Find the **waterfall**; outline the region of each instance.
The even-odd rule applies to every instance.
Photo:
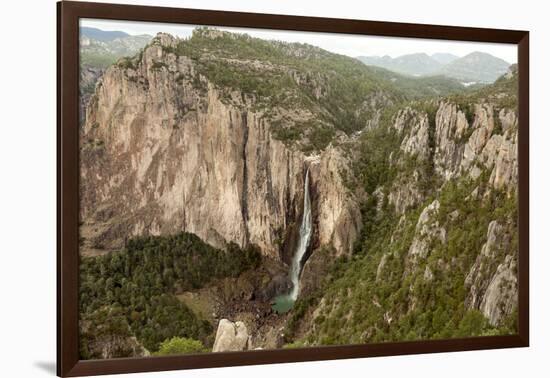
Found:
[[[304,194],[303,213],[302,220],[299,232],[299,239],[297,247],[291,263],[290,278],[293,285],[290,296],[294,302],[296,300],[299,292],[299,280],[302,267],[302,260],[308,248],[311,236],[312,228],[311,202],[309,193],[309,167],[306,171],[304,190]]]
[[[293,306],[299,294],[299,280],[302,269],[302,261],[309,245],[312,231],[312,223],[311,204],[309,190],[309,167],[306,171],[304,182],[304,189],[303,212],[302,219],[299,231],[299,238],[296,250],[292,258],[290,271],[289,274],[292,285],[291,292],[277,296],[272,303],[272,307],[274,311],[280,314],[289,311]]]

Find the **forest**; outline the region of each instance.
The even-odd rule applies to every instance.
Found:
[[[152,236],[130,239],[123,250],[98,257],[82,258],[80,265],[80,300],[82,336],[80,342],[82,356],[87,359],[98,358],[96,345],[103,337],[114,338],[125,338],[133,334],[149,352],[170,350],[165,344],[175,337],[191,339],[203,347],[212,344],[212,327],[208,322],[201,320],[184,304],[175,297],[175,293],[199,288],[218,278],[235,276],[260,264],[261,256],[257,248],[251,246],[243,250],[234,243],[229,243],[225,250],[217,249],[201,241],[196,235],[186,233],[170,236]],[[132,355],[134,351],[130,349],[116,352],[119,357]]]

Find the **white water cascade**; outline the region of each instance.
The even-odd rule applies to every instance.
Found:
[[[292,258],[289,275],[292,285],[291,292],[277,296],[272,303],[273,310],[280,314],[289,311],[293,306],[298,296],[300,288],[299,283],[300,274],[302,270],[302,261],[309,245],[312,231],[312,223],[311,204],[309,190],[309,169],[307,169],[304,181],[304,197],[302,221],[300,226],[298,243],[294,254]]]
[[[299,239],[297,247],[291,263],[290,278],[293,285],[290,296],[294,302],[296,300],[299,292],[299,280],[302,267],[302,260],[306,252],[310,242],[312,227],[311,202],[309,192],[309,167],[306,171],[304,190],[304,194],[303,213],[302,220],[299,232]]]

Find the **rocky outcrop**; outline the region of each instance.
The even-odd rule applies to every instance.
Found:
[[[394,123],[394,127],[400,134],[405,133],[401,143],[401,150],[410,155],[414,155],[422,159],[426,159],[430,156],[429,135],[429,123],[427,113],[417,111],[410,108],[406,108],[399,112]]]
[[[517,270],[516,251],[510,251],[510,238],[507,228],[496,221],[492,221],[488,227],[487,240],[465,280],[465,286],[469,291],[465,304],[468,308],[479,309],[489,320],[491,324],[497,325],[517,307],[518,292],[517,283]]]
[[[88,104],[90,98],[94,92],[95,86],[97,82],[103,73],[104,69],[93,67],[87,66],[83,66],[80,71],[79,88],[79,118],[80,124],[84,123],[86,112],[86,108]]]
[[[399,111],[396,115],[392,126],[401,138],[400,150],[390,156],[390,164],[394,166],[400,173],[395,179],[389,191],[388,200],[398,214],[402,214],[409,209],[419,204],[424,198],[422,191],[419,185],[421,174],[416,166],[410,170],[404,170],[403,167],[408,164],[407,159],[413,159],[418,162],[423,161],[428,161],[431,157],[430,144],[430,127],[428,117],[425,112],[418,111],[407,106],[405,109]]]
[[[494,105],[487,103],[473,105],[473,123],[469,125],[463,113],[457,109],[455,105],[448,103],[441,103],[437,115],[435,163],[436,171],[447,180],[467,173],[473,178],[477,178],[483,169],[488,169],[491,173],[490,183],[493,188],[514,191],[517,185],[517,117],[512,110],[504,108],[499,111],[497,117]],[[495,129],[498,123],[499,129]]]
[[[464,145],[459,142],[470,126],[469,125],[465,115],[454,103],[441,102],[436,114],[435,144],[434,159],[435,171],[446,180],[456,177],[459,172],[460,164],[464,149]]]
[[[502,135],[493,135],[486,145],[482,153],[482,161],[486,168],[491,169],[490,184],[497,189],[508,189],[508,191],[515,191],[517,187],[518,173],[518,161],[517,157],[518,151],[517,134],[507,131]]]
[[[484,170],[488,172],[487,178],[488,190],[494,189],[515,192],[517,188],[517,116],[513,110],[504,108],[497,111],[494,104],[481,102],[470,106],[470,123],[465,112],[453,103],[444,101],[439,104],[436,117],[433,152],[433,166],[443,185],[450,180],[466,176],[476,180]],[[488,225],[487,240],[465,280],[465,286],[469,291],[465,307],[481,311],[493,325],[498,325],[517,305],[516,250],[510,250],[510,236],[514,231],[494,221]],[[410,274],[429,254],[434,242],[445,243],[446,232],[437,220],[440,201],[436,200],[422,210],[415,229],[414,237],[408,251],[405,275]],[[408,156],[430,159],[430,153],[422,154],[422,150],[430,151],[427,119],[412,109],[405,109],[396,116],[393,127],[403,136],[400,149]],[[422,201],[423,197],[418,182],[423,179],[417,167],[413,167],[408,175],[401,173],[394,182],[387,198],[399,215]],[[427,265],[422,273],[425,281],[433,280],[433,273]],[[386,258],[384,254],[378,267],[377,277],[382,276]],[[457,211],[448,215],[456,218]],[[478,188],[470,195],[477,196]]]
[[[395,180],[388,196],[388,200],[398,214],[404,214],[408,209],[412,208],[422,202],[424,196],[419,186],[420,184],[420,174],[418,170],[414,168],[412,174],[402,175]]]
[[[415,230],[415,234],[409,249],[407,258],[411,265],[414,265],[419,260],[424,259],[427,257],[434,242],[444,243],[446,240],[446,230],[440,226],[437,217],[440,206],[439,200],[435,200],[430,204],[424,208],[418,219]]]
[[[505,317],[511,314],[513,310],[517,308],[518,300],[517,272],[515,256],[508,255],[503,263],[498,266],[496,272],[491,281],[484,295],[480,308],[482,312],[489,320],[492,325],[499,325]]]
[[[465,176],[476,180],[484,170],[488,172],[487,178],[488,190],[494,189],[515,192],[517,188],[517,116],[513,110],[504,108],[497,111],[494,104],[483,103],[469,105],[470,123],[465,112],[452,102],[441,102],[436,113],[433,155],[426,151],[430,151],[428,118],[409,108],[398,113],[393,126],[399,135],[403,135],[400,149],[407,156],[416,158],[416,162],[432,158],[435,172],[444,186],[447,181]],[[517,306],[516,250],[510,250],[510,236],[514,231],[494,221],[488,225],[487,240],[465,280],[465,287],[469,292],[465,304],[467,308],[481,311],[493,326],[498,326]],[[420,213],[414,236],[408,251],[404,275],[411,275],[420,265],[424,271],[417,271],[425,281],[433,281],[434,273],[430,267],[420,264],[426,259],[436,242],[445,243],[447,231],[438,223],[439,201],[435,200]],[[419,181],[425,179],[417,166],[401,173],[393,183],[388,198],[398,214],[402,214],[422,201],[424,196],[419,188]],[[388,255],[384,253],[377,268],[377,279],[381,278]],[[411,293],[411,308],[414,308],[415,298]],[[450,218],[456,218],[458,211],[449,213]],[[478,188],[470,196],[477,196]]]
[[[314,190],[315,222],[317,227],[315,227],[316,237],[319,245],[332,245],[337,255],[347,254],[351,252],[354,242],[361,228],[361,215],[354,195],[347,190],[342,178],[342,173],[345,175],[349,174],[348,162],[339,149],[330,146],[318,156],[312,159],[307,159],[307,163],[310,167],[310,172]]]
[[[214,344],[212,352],[221,352],[240,351],[247,350],[248,346],[249,337],[246,325],[242,321],[232,322],[226,319],[221,319],[219,322]]]
[[[472,126],[473,130],[464,148],[464,152],[461,163],[462,170],[467,170],[475,161],[486,144],[492,133],[494,128],[493,107],[489,105],[475,105],[475,119]]]
[[[81,214],[83,243],[82,250],[122,248],[127,237],[148,234],[168,234],[184,231],[196,234],[206,242],[219,247],[231,241],[240,245],[257,244],[267,256],[279,257],[281,247],[289,236],[287,229],[298,220],[301,211],[305,171],[307,164],[304,153],[272,138],[269,121],[254,106],[254,99],[234,90],[216,87],[197,71],[191,58],[171,52],[179,41],[168,35],[160,33],[139,57],[123,60],[105,72],[88,107],[81,143]],[[318,163],[319,168],[312,181],[320,201],[317,223],[321,244],[332,243],[337,250],[344,254],[351,245],[359,223],[359,215],[352,200],[342,189],[339,165],[344,161],[335,151],[329,151],[320,155]]]
[[[408,108],[399,112],[394,121],[393,127],[403,136],[400,149],[407,155],[421,160],[434,159],[428,163],[433,165],[435,172],[444,182],[467,174],[475,180],[485,169],[490,171],[491,178],[489,182],[493,188],[514,191],[517,185],[517,116],[513,110],[506,108],[497,109],[494,104],[483,102],[471,105],[469,109],[470,123],[464,110],[451,101],[441,101],[436,113],[433,147],[430,143],[430,127],[427,114]],[[398,177],[389,197],[390,201],[400,213],[422,201],[422,193],[418,188],[419,170],[414,168],[407,177]]]

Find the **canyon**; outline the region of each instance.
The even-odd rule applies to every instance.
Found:
[[[216,351],[451,337],[457,329],[465,335],[512,333],[517,303],[517,191],[518,163],[517,74],[515,66],[491,85],[474,90],[428,97],[420,89],[417,95],[359,62],[306,45],[262,40],[209,28],[197,28],[188,40],[160,33],[134,56],[122,58],[102,72],[89,71],[98,77],[92,93],[84,102],[80,138],[80,254],[85,259],[108,259],[131,246],[135,238],[193,234],[212,248],[259,251],[259,266],[197,285],[170,289],[184,307],[212,326],[209,335],[195,332],[204,344]],[[151,351],[139,345],[130,322],[113,348],[100,340],[101,358],[118,357],[113,350],[123,350],[126,355],[145,355]],[[278,298],[287,302],[283,311],[277,311]],[[415,328],[411,323],[425,324],[428,313],[430,326]]]

